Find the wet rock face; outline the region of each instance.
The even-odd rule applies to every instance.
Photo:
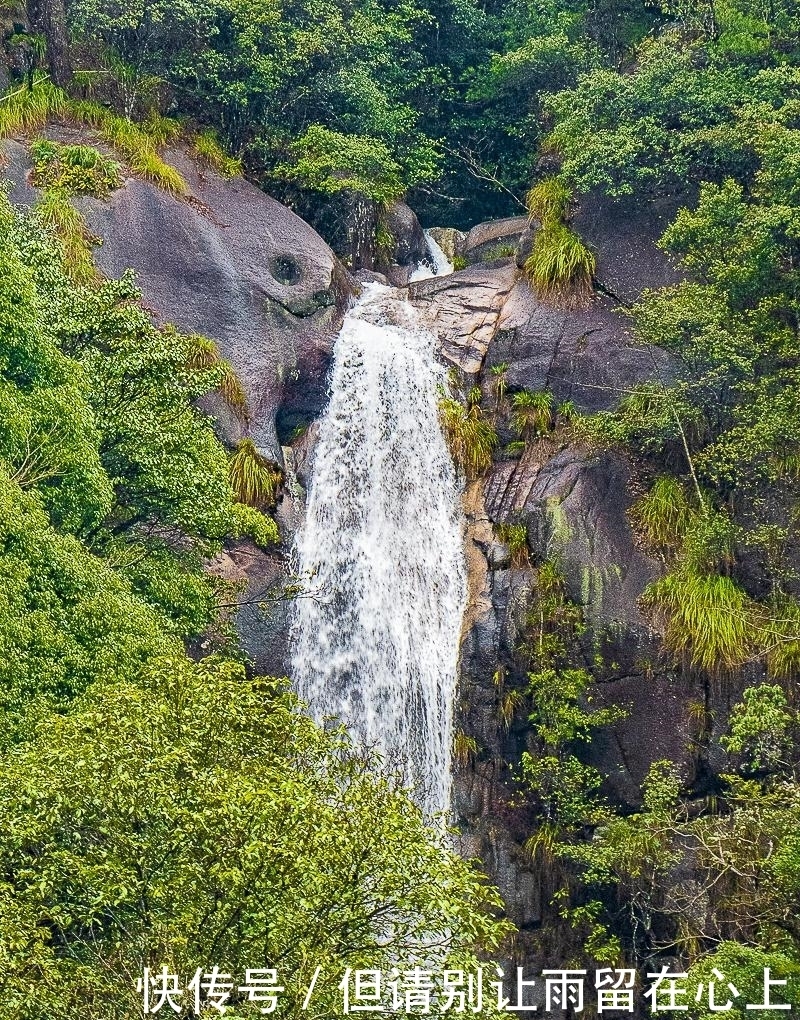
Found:
[[[456,256],[462,256],[467,234],[455,228],[443,227],[434,227],[429,229],[429,234],[440,247],[447,257],[452,262]]]
[[[455,728],[474,739],[480,751],[454,767],[454,809],[459,817],[464,848],[480,855],[503,894],[509,916],[521,929],[520,962],[536,960],[535,932],[553,892],[548,875],[532,863],[524,847],[537,822],[516,792],[510,763],[518,763],[530,740],[526,709],[503,722],[499,709],[505,684],[524,690],[526,667],[520,649],[535,580],[535,567],[514,565],[497,540],[495,524],[524,523],[532,565],[553,559],[564,576],[568,596],[581,606],[587,629],[574,653],[592,670],[599,654],[604,665],[591,694],[597,707],[622,705],[629,715],[596,735],[589,760],[605,776],[604,794],[630,810],[640,806],[640,785],[655,759],[678,761],[689,780],[699,764],[692,746],[691,702],[703,699],[698,681],[673,674],[660,651],[659,642],[640,609],[640,595],[664,568],[640,547],[627,515],[634,498],[629,465],[622,456],[555,437],[529,444],[521,459],[497,461],[482,482],[468,488],[465,502],[470,593],[461,648],[461,678]],[[448,278],[411,286],[412,298],[429,324],[439,332],[443,357],[484,389],[484,406],[490,405],[490,368],[505,362],[507,390],[544,390],[588,413],[613,407],[631,386],[654,379],[670,380],[670,361],[664,352],[638,345],[622,309],[646,287],[665,286],[680,278],[673,265],[654,245],[675,211],[663,210],[664,223],[618,208],[609,213],[587,200],[573,225],[597,252],[600,290],[585,309],[556,308],[537,299],[521,274],[535,232],[524,222],[477,228],[471,236],[473,252],[519,230],[516,258],[471,267]]]
[[[509,260],[501,264],[474,266],[448,276],[431,278],[411,285],[410,294],[423,319],[439,338],[442,357],[465,373],[474,375],[481,370],[490,345],[496,334],[497,325],[505,300],[514,286],[515,269]]]
[[[426,322],[439,337],[441,356],[467,375],[476,376],[501,363],[508,363],[507,384],[510,389],[551,390],[557,401],[572,400],[580,411],[592,412],[614,406],[624,391],[637,383],[656,378],[669,379],[670,361],[663,351],[636,343],[627,318],[612,299],[598,295],[586,309],[561,309],[538,300],[510,258],[491,263],[471,266],[455,274],[411,284],[411,297]]]
[[[247,429],[263,453],[280,461],[279,439],[285,442],[297,424],[306,423],[320,412],[326,400],[326,377],[333,345],[347,305],[357,287],[319,235],[299,217],[243,179],[225,180],[211,170],[201,170],[184,152],[175,150],[166,157],[183,175],[192,191],[189,200],[179,200],[146,182],[131,177],[106,200],[75,199],[90,231],[104,242],[94,253],[99,270],[112,278],[133,267],[145,304],[159,321],[172,322],[181,330],[202,333],[213,339],[240,376],[247,395],[251,421]],[[30,200],[24,181],[29,162],[22,146],[11,149],[8,174],[19,183],[11,194],[12,201]],[[241,437],[243,424],[222,412],[220,425],[229,442]],[[91,137],[60,128],[47,132],[60,140],[92,142]]]
[[[578,445],[569,445],[554,454],[547,442],[530,446],[521,460],[497,463],[486,480],[485,495],[488,516],[494,522],[518,521],[526,524],[529,543],[541,559],[557,560],[565,577],[570,597],[582,605],[594,628],[630,629],[644,633],[648,630],[636,603],[644,588],[660,574],[657,562],[637,548],[626,512],[631,503],[629,467],[619,455],[611,452],[594,452]]]
[[[385,215],[385,223],[394,238],[395,243],[393,257],[396,264],[402,267],[413,266],[428,257],[428,249],[423,230],[413,210],[403,202],[396,202],[390,207]]]

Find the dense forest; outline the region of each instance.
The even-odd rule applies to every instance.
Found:
[[[427,225],[465,229],[482,221],[524,215],[536,230],[519,272],[542,302],[577,309],[594,300],[596,255],[573,223],[584,200],[648,208],[667,197],[679,211],[658,242],[680,268],[681,281],[618,304],[640,343],[668,353],[669,372],[618,394],[613,409],[587,415],[545,393],[509,387],[500,363],[482,389],[463,377],[441,401],[442,428],[464,478],[475,481],[495,462],[557,435],[625,454],[637,478],[630,524],[661,570],[640,605],[660,637],[659,662],[701,681],[692,738],[704,763],[713,742],[724,764],[686,776],[673,761],[653,762],[635,810],[614,802],[590,756],[594,737],[627,713],[626,705],[597,708],[592,687],[605,665],[586,660],[584,617],[553,562],[530,563],[524,528],[510,523],[499,537],[536,575],[519,657],[525,677],[503,710],[525,714],[527,749],[515,764],[515,794],[531,818],[526,850],[549,891],[538,943],[546,967],[669,969],[737,990],[731,1016],[770,1015],[742,1004],[763,1002],[765,967],[783,981],[773,998],[800,1008],[800,720],[795,680],[800,669],[800,66],[800,7],[792,0],[338,0],[8,0],[2,3],[3,61],[0,138],[26,140],[38,199],[29,209],[0,200],[0,813],[0,1019],[38,1020],[139,1017],[145,967],[191,976],[197,967],[277,969],[284,986],[275,1014],[299,1016],[315,967],[324,968],[311,1013],[341,1016],[341,974],[348,968],[474,969],[517,957],[498,893],[418,806],[386,762],[309,720],[287,681],[259,676],[239,643],[231,612],[242,591],[206,568],[225,545],[244,536],[263,551],[281,542],[274,513],[284,473],[247,438],[228,444],[215,433],[207,401],[246,421],[245,397],[237,374],[209,338],[154,324],[131,273],[108,280],[95,270],[92,237],[71,199],[108,196],[121,186],[121,169],[180,198],[187,186],[164,152],[181,145],[222,177],[241,175],[310,222],[350,270],[387,268],[396,249],[386,212],[402,198]],[[53,120],[92,134],[98,145],[58,142],[40,133]],[[715,691],[737,691],[722,734],[714,716]],[[677,1007],[695,1019],[716,1011],[707,994]],[[260,1000],[230,999],[230,1016],[262,1015]],[[473,738],[458,733],[456,762],[481,754]]]

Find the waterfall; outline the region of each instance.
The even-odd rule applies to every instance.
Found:
[[[430,264],[426,261],[417,266],[410,278],[412,282],[426,279],[436,276],[448,275],[453,272],[453,265],[442,249],[429,232],[425,230],[425,236],[430,258]]]
[[[372,282],[347,315],[335,348],[329,404],[320,424],[305,521],[296,545],[299,572],[308,590],[296,603],[293,633],[293,670],[298,690],[318,720],[332,716],[345,723],[356,740],[376,749],[414,785],[416,799],[427,812],[446,810],[449,804],[452,721],[460,630],[467,595],[458,482],[438,422],[437,387],[445,377],[435,358],[435,338],[419,324],[413,308],[400,292]]]

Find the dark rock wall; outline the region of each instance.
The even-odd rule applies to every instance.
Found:
[[[557,435],[529,444],[520,460],[498,460],[483,481],[470,485],[465,496],[470,593],[461,652],[461,678],[456,727],[476,740],[479,754],[456,765],[454,804],[464,851],[483,859],[521,933],[515,950],[521,962],[533,963],[543,948],[537,940],[544,910],[554,891],[552,876],[533,864],[524,847],[535,822],[516,784],[513,771],[529,741],[524,707],[506,725],[498,712],[504,684],[525,684],[525,665],[519,653],[526,612],[536,580],[536,565],[547,559],[558,563],[570,598],[581,605],[587,629],[580,642],[585,665],[596,674],[595,705],[622,705],[630,714],[598,736],[591,747],[591,763],[606,776],[605,793],[625,809],[638,807],[640,784],[653,761],[668,758],[681,764],[689,780],[697,768],[690,703],[708,696],[699,681],[676,676],[660,654],[658,639],[638,607],[642,592],[663,567],[637,544],[627,513],[635,497],[630,465],[617,453],[596,450]],[[600,291],[587,309],[554,308],[537,299],[519,273],[530,231],[524,219],[476,226],[465,243],[472,266],[452,276],[411,285],[412,298],[426,321],[440,336],[442,358],[461,372],[466,385],[480,384],[490,403],[490,367],[506,362],[508,389],[551,390],[557,402],[571,400],[579,411],[594,412],[613,407],[632,385],[652,379],[670,380],[670,364],[666,353],[636,344],[625,308],[646,287],[668,286],[680,278],[673,265],[654,244],[675,209],[642,210],[615,204],[610,211],[589,200],[574,221],[597,253]],[[516,567],[496,537],[495,525],[521,522],[527,529],[530,564]],[[517,257],[486,263],[478,260],[515,236],[521,241]],[[552,946],[549,964],[558,963]],[[604,667],[595,667],[600,652]]]

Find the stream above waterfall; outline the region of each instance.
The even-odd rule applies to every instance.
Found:
[[[335,347],[329,404],[320,422],[305,522],[296,541],[297,568],[307,591],[296,603],[293,633],[293,672],[299,691],[317,720],[331,717],[344,723],[357,743],[374,748],[414,786],[416,799],[428,813],[449,807],[453,703],[455,695],[459,643],[466,592],[459,485],[438,421],[437,388],[445,379],[435,355],[435,339],[419,322],[403,292],[370,282],[347,316]]]

